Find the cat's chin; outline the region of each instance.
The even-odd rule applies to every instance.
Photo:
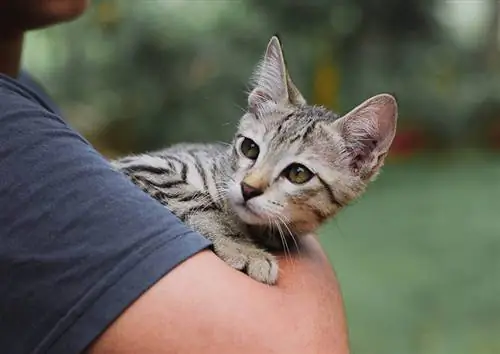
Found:
[[[268,220],[263,214],[262,216],[258,213],[251,209],[247,204],[239,203],[231,203],[234,211],[239,218],[245,223],[251,225],[268,225]]]

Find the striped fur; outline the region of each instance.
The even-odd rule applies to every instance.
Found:
[[[234,140],[229,144],[180,144],[155,152],[126,157],[113,162],[114,166],[126,175],[137,185],[168,208],[183,221],[212,241],[216,254],[233,267],[246,273],[260,282],[274,285],[278,276],[277,260],[270,250],[288,250],[299,243],[301,235],[313,232],[323,223],[331,218],[342,208],[361,195],[368,184],[378,173],[394,137],[396,127],[397,107],[395,99],[387,94],[376,95],[341,117],[322,107],[308,105],[291,80],[285,66],[280,42],[273,36],[254,78],[254,89],[250,92],[248,110],[241,119]],[[294,183],[286,174],[292,164],[298,164],[312,172],[312,178],[301,184]],[[258,156],[253,160],[246,156],[242,148],[244,139],[251,139],[259,148]],[[241,183],[259,191],[254,197],[244,200]]]

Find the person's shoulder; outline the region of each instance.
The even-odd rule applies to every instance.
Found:
[[[45,90],[31,75],[24,71],[22,71],[16,79],[0,73],[0,106],[4,108],[3,111],[7,109],[12,105],[25,104],[30,106],[35,105],[42,109],[59,115],[59,110],[57,106],[50,97]]]
[[[59,108],[50,95],[47,90],[38,79],[26,70],[21,70],[21,71],[17,79],[19,83],[20,83],[32,93],[36,96],[37,100],[42,102],[44,106],[45,106],[55,113],[60,114]]]
[[[2,76],[0,82],[0,170],[4,172],[0,181],[0,205],[2,212],[0,227],[0,265],[0,303],[5,304],[15,316],[0,316],[0,328],[9,330],[0,331],[0,352],[80,353],[139,297],[178,265],[211,245],[207,239],[190,229],[158,202],[142,191],[117,170],[76,131],[48,106],[31,90],[17,80]]]

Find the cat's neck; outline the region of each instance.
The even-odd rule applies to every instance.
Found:
[[[253,240],[255,240],[268,249],[272,251],[284,251],[289,253],[295,251],[299,248],[300,236],[294,233],[294,232],[283,226],[281,230],[275,227],[265,226],[245,225]]]

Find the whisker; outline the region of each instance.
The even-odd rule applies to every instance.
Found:
[[[290,229],[288,225],[290,224],[289,220],[286,216],[277,214],[275,215],[281,220],[283,224],[286,228],[295,245],[296,249],[300,256],[300,249],[299,244],[296,239],[294,234]]]
[[[288,244],[288,241],[283,229],[282,226],[284,226],[289,234],[291,235],[296,247],[298,248],[298,245],[290,229],[287,224],[279,214],[273,210],[268,206],[264,207],[266,215],[271,222],[270,223],[271,227],[275,226],[279,234],[280,240],[284,250],[285,258],[289,258],[293,263],[292,253]]]
[[[220,144],[222,145],[227,146],[229,147],[233,145],[232,144],[224,141],[223,141],[218,140],[214,142]],[[227,123],[223,123],[226,124],[232,124],[229,122]]]
[[[282,243],[285,257],[285,259],[289,258],[292,263],[292,260],[291,253],[289,249],[288,244],[285,237],[284,238],[283,232],[281,228],[279,223],[274,220],[273,219],[273,223],[275,223],[276,227],[277,227],[281,242]]]

